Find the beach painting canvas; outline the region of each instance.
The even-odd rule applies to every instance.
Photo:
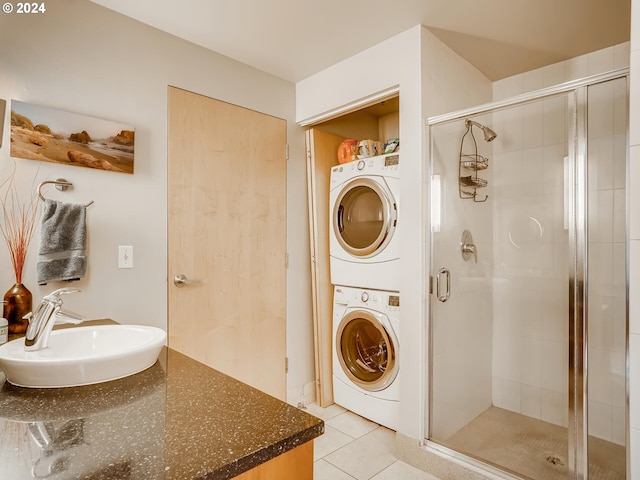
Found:
[[[6,102],[4,99],[0,99],[0,147],[2,147],[3,138],[4,134],[4,126],[5,112]]]
[[[11,100],[11,132],[10,155],[14,157],[127,173],[134,173],[134,128],[120,123],[23,102]]]

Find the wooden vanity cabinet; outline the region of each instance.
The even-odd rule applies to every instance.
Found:
[[[234,477],[234,480],[263,480],[282,479],[313,480],[313,439],[260,465],[238,476]]]

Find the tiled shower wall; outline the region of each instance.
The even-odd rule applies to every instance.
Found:
[[[566,392],[568,347],[567,300],[568,233],[565,229],[563,205],[564,177],[564,159],[566,152],[567,99],[563,96],[494,113],[494,127],[499,136],[494,145],[494,242],[493,403],[498,406],[560,425],[567,425],[567,403]],[[600,228],[591,232],[590,261],[592,268],[589,300],[591,357],[595,365],[590,374],[590,433],[617,443],[624,443],[624,375],[620,375],[620,359],[624,357],[624,346],[620,342],[620,329],[624,327],[624,299],[613,293],[615,284],[624,283],[624,278],[613,276],[613,264],[624,270],[624,222],[600,221],[589,220]],[[629,44],[625,43],[494,83],[494,101],[503,98],[626,66],[629,59]],[[592,138],[590,158],[598,172],[590,171],[590,178],[599,180],[590,184],[591,213],[600,213],[602,219],[612,219],[624,204],[624,171],[610,163],[615,150],[618,159],[625,163],[624,135],[617,132],[616,141]],[[595,115],[590,130],[607,134],[609,139],[616,133],[615,112]],[[593,97],[612,95],[616,93],[595,90]]]
[[[567,98],[562,96],[494,112],[494,128],[500,136],[494,141],[493,178],[494,254],[493,327],[493,405],[561,425],[567,425],[568,331],[567,321],[568,249],[568,233],[564,224],[564,159],[567,155]]]
[[[640,0],[632,0],[631,13],[631,68],[629,141],[630,145],[629,193],[630,207],[629,238],[630,242],[629,301],[629,366],[630,442],[631,479],[636,480],[640,479],[640,296],[631,292],[636,292],[640,284]]]
[[[589,434],[623,445],[626,443],[626,392],[625,388],[626,344],[626,171],[627,145],[627,81],[621,79],[589,87],[588,155],[589,239],[588,314],[589,390],[588,394]]]

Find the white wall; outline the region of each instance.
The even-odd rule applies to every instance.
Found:
[[[289,266],[287,282],[287,345],[290,369],[288,379],[290,389],[313,381],[312,343],[303,131],[293,123],[295,108],[294,85],[149,27],[90,2],[82,0],[59,0],[47,4],[46,15],[0,15],[0,98],[20,100],[133,125],[136,129],[135,171],[132,175],[19,159],[15,161],[27,194],[30,180],[37,174],[38,181],[63,177],[74,183],[74,189],[63,193],[47,187],[46,194],[52,198],[72,202],[95,201],[88,209],[88,275],[75,284],[83,293],[64,298],[66,307],[92,318],[112,318],[123,323],[148,324],[166,328],[167,292],[167,194],[167,86],[172,85],[286,119],[291,158],[288,163],[288,238]],[[59,285],[37,286],[35,276],[39,235],[37,231],[27,260],[24,282],[33,293],[35,302]],[[3,143],[0,153],[0,177],[4,178],[13,167],[9,152],[9,107],[8,103]],[[134,269],[117,269],[117,245],[134,245]],[[6,249],[0,247],[0,288],[9,289],[13,280]]]
[[[424,342],[432,348],[433,393],[425,395],[425,401],[434,403],[425,405],[433,413],[433,422],[428,427],[435,439],[444,440],[491,405],[491,279],[492,253],[489,248],[492,231],[490,208],[491,203],[474,203],[472,199],[460,200],[458,188],[458,166],[461,136],[465,131],[464,123],[460,121],[434,127],[431,131],[434,143],[433,158],[429,158],[429,145],[425,144],[426,153],[422,172],[424,194],[430,193],[429,174],[440,175],[442,180],[441,230],[433,235],[434,265],[428,265],[431,237],[428,227],[429,206],[425,207],[423,215],[423,253],[425,260],[423,300],[426,305],[434,299],[428,295],[428,274],[444,266],[451,272],[451,297],[446,303],[434,302],[430,307],[433,317],[429,317],[428,310],[424,311],[426,334],[433,333],[433,337]],[[423,113],[426,118],[487,102],[491,100],[491,82],[471,65],[425,29],[422,38],[422,71]],[[478,262],[463,260],[459,246],[462,233],[466,228],[471,232],[478,250]],[[491,157],[492,144],[488,144],[477,137],[479,154]],[[465,141],[465,153],[471,153],[471,140],[468,136]],[[478,189],[478,199],[491,192],[486,189]],[[492,170],[482,171],[480,176],[489,179]],[[429,353],[425,352],[425,363],[429,362]],[[433,321],[430,331],[427,320]]]
[[[404,255],[400,262],[403,274],[401,288],[402,318],[399,339],[401,353],[399,379],[400,383],[402,408],[399,430],[414,438],[420,438],[422,428],[417,419],[422,418],[422,383],[424,364],[422,354],[422,308],[420,292],[421,279],[421,216],[422,212],[420,179],[423,166],[422,155],[420,93],[420,38],[422,27],[416,26],[296,84],[297,121],[302,122],[395,87],[399,87],[400,117],[401,185],[402,195],[399,220],[402,224],[401,252],[415,252],[416,256]],[[379,64],[383,58],[386,67],[371,74],[370,65]]]
[[[631,31],[631,49],[630,124],[629,128],[630,136],[630,165],[629,180],[630,216],[629,237],[630,241],[629,276],[629,369],[630,397],[629,401],[630,409],[630,442],[631,478],[635,480],[640,479],[640,296],[636,293],[640,287],[640,187],[640,120],[640,0],[632,0]]]
[[[443,138],[439,149],[434,152],[434,174],[442,174],[451,181],[443,183],[442,228],[434,238],[438,264],[431,266],[429,256],[431,247],[428,216],[430,209],[427,198],[423,199],[424,210],[414,217],[422,219],[421,245],[422,283],[413,293],[419,303],[411,312],[415,317],[423,318],[423,359],[425,380],[429,359],[425,347],[431,343],[434,356],[434,380],[433,405],[425,404],[424,416],[418,417],[424,431],[413,438],[424,438],[429,427],[437,438],[445,438],[490,405],[491,347],[491,302],[487,300],[490,287],[486,281],[490,273],[487,268],[491,263],[491,254],[487,248],[491,234],[488,210],[490,204],[458,199],[458,158],[460,146],[460,136],[465,126],[448,124],[433,131],[438,135],[447,130],[450,139]],[[427,30],[423,28],[421,50],[423,119],[488,102],[491,98],[491,82],[476,69]],[[428,292],[428,276],[439,267],[448,267],[452,273],[450,301],[429,306],[433,298]],[[470,230],[478,247],[478,263],[463,261],[459,248],[463,228]],[[430,195],[429,175],[429,139],[426,131],[424,141],[425,153],[421,173],[423,195]],[[434,339],[427,339],[428,332],[429,307],[434,313]],[[490,157],[491,145],[479,140],[480,153]],[[426,411],[433,409],[435,423],[427,427]],[[474,385],[472,395],[461,394],[460,389],[470,384]],[[428,385],[424,385],[424,401],[429,401]],[[480,199],[486,192],[481,188],[478,192]],[[406,302],[403,306],[403,318],[407,310]],[[456,381],[462,377],[464,385]],[[473,295],[469,303],[467,295]]]
[[[629,45],[623,44],[497,82],[492,87],[490,82],[423,28],[421,38],[422,118],[477,105],[492,100],[497,100],[627,65],[629,58]],[[426,383],[419,384],[417,380],[426,370],[426,358],[416,354],[426,334],[425,327],[418,325],[427,318],[429,297],[426,293],[424,280],[428,271],[425,258],[430,249],[428,232],[410,231],[403,231],[403,251],[415,252],[415,256],[407,256],[403,262],[407,281],[401,291],[403,307],[400,342],[402,351],[401,380],[408,378],[411,385],[402,384],[403,415],[399,432],[415,439],[421,439],[424,413],[416,403],[416,399],[426,394]],[[391,42],[368,50],[297,85],[297,120],[301,121],[347,104],[388,87],[393,81],[363,78],[357,75],[346,77],[340,75],[351,67],[360,65],[395,43]],[[634,398],[640,398],[640,330],[640,303],[632,293],[640,271],[640,200],[631,188],[631,269],[630,273],[631,323],[630,353],[631,359],[631,445],[629,450],[632,461],[633,478],[640,478],[640,414],[633,409]],[[640,8],[637,1],[633,14],[635,30],[631,45],[632,72],[631,93],[631,185],[640,183],[640,122],[637,117],[640,110],[640,80],[634,81],[633,72],[640,67]],[[403,162],[403,191],[402,214],[405,224],[424,220],[427,209],[408,200],[418,198],[416,180],[421,179],[423,193],[428,191],[426,164]],[[401,142],[406,139],[407,132],[405,123],[408,119],[401,105]],[[404,54],[403,59],[410,73],[412,57]],[[345,77],[354,80],[345,83]],[[394,76],[402,77],[392,70]],[[418,238],[421,246],[415,245]]]
[[[628,65],[629,45],[623,44],[497,82],[493,85],[463,59],[445,46],[425,29],[421,29],[421,98],[423,119],[440,114],[508,97]],[[426,371],[426,354],[417,352],[426,344],[426,327],[423,322],[427,318],[429,297],[425,289],[428,267],[429,231],[403,229],[403,252],[415,252],[404,257],[402,266],[406,281],[401,291],[403,308],[401,336],[401,399],[403,406],[399,432],[413,439],[422,439],[425,416],[417,399],[426,397],[427,385],[417,381]],[[333,110],[390,87],[396,82],[401,85],[400,93],[401,102],[406,91],[402,88],[405,74],[411,74],[414,58],[408,54],[402,56],[402,72],[392,69],[380,78],[370,78],[359,75],[342,75],[346,71],[354,72],[363,71],[356,67],[404,43],[396,43],[401,40],[410,46],[412,39],[405,33],[351,58],[297,84],[297,120],[302,121]],[[402,216],[405,226],[410,223],[413,228],[421,222],[426,229],[427,200],[415,202],[420,196],[419,189],[428,193],[427,152],[423,151],[422,162],[403,162],[403,184]],[[640,316],[635,314],[632,294],[631,317],[631,393],[640,398],[640,375],[633,375],[634,364],[640,365]],[[631,220],[631,263],[631,293],[640,264],[636,257],[640,257],[640,240],[640,222]],[[634,179],[634,161],[640,162],[640,133],[634,133],[633,112],[640,111],[640,102],[631,106],[632,184]],[[640,423],[632,415],[632,437],[631,452],[636,452],[640,443]],[[408,131],[405,123],[410,120],[401,103],[400,115],[401,129],[401,144],[406,145]],[[640,45],[631,54],[640,66]],[[636,476],[640,475],[640,460],[633,470]],[[640,182],[640,167],[636,167],[636,182]],[[539,403],[525,408],[543,409]],[[634,195],[632,190],[632,217],[634,216]],[[632,81],[632,98],[640,98],[640,94],[635,95]],[[426,148],[427,143],[423,140],[422,147]],[[555,418],[561,423],[565,419]],[[640,210],[635,216],[640,218]]]
[[[494,82],[493,87],[493,100],[497,101],[539,89],[554,86],[566,82],[629,66],[630,44],[627,42],[583,55],[564,61],[556,63]]]
[[[296,121],[302,122],[322,116],[398,85],[400,101],[400,142],[402,155],[400,220],[402,224],[401,259],[402,278],[401,291],[402,313],[400,337],[400,396],[402,404],[399,433],[421,442],[425,433],[426,359],[425,355],[428,295],[428,237],[424,196],[427,192],[428,163],[425,154],[425,135],[424,120],[430,116],[491,100],[491,82],[423,27],[416,26],[296,84]],[[386,59],[385,68],[371,75],[368,66],[377,63],[382,58]]]

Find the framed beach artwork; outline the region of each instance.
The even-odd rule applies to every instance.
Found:
[[[85,167],[132,174],[134,170],[134,158],[135,136],[133,127],[111,121],[19,101],[11,100],[11,139],[10,156],[15,157]]]
[[[6,101],[2,99],[0,99],[0,147],[2,147],[4,132],[5,108],[6,106]]]

